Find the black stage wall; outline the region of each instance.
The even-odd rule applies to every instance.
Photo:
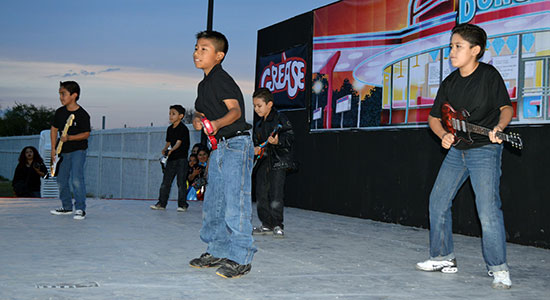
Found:
[[[438,140],[427,127],[406,129],[368,131],[364,130],[333,131],[309,133],[310,109],[285,112],[294,126],[296,138],[295,156],[300,163],[300,170],[288,176],[285,191],[285,201],[287,206],[418,227],[428,228],[428,197],[440,166],[446,152],[441,148]],[[501,195],[508,241],[521,244],[550,248],[550,154],[550,124],[533,127],[512,127],[513,131],[521,134],[525,147],[521,152],[505,145],[501,184]],[[309,12],[258,31],[257,57],[281,51],[300,44],[309,44],[308,71],[306,77],[307,104],[311,96],[311,49],[313,32],[313,13]],[[470,184],[467,180],[455,199],[453,207],[453,230],[457,233],[480,236],[480,226],[475,209],[474,195]]]

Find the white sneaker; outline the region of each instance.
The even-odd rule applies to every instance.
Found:
[[[512,284],[510,277],[509,271],[495,271],[497,272],[493,272],[493,277],[492,288],[499,289],[510,289]]]
[[[85,219],[85,215],[86,215],[85,211],[81,210],[76,210],[75,214],[73,218],[73,219],[77,220],[81,220]]]
[[[456,259],[451,259],[449,260],[427,260],[423,262],[420,262],[416,264],[416,269],[431,272],[440,271],[443,273],[456,273],[458,270],[456,262]]]

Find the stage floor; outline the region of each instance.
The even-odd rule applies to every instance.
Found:
[[[479,238],[455,235],[455,248],[459,269],[457,274],[428,273],[414,270],[415,263],[428,258],[428,230],[290,208],[285,209],[286,238],[278,240],[266,235],[256,238],[257,251],[249,274],[238,279],[225,279],[215,275],[215,269],[200,270],[189,267],[188,262],[202,253],[206,248],[199,238],[202,202],[191,202],[189,212],[176,213],[176,203],[170,200],[167,211],[153,211],[148,208],[154,201],[88,199],[87,220],[77,221],[70,216],[53,216],[48,211],[61,206],[58,199],[22,199],[0,198],[0,299],[285,299],[550,299],[550,250],[512,244],[508,244],[508,257],[513,285],[511,290],[493,290],[482,257]],[[255,215],[253,224],[259,224]]]

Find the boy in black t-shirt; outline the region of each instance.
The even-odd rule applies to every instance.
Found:
[[[491,287],[499,289],[509,289],[512,284],[506,259],[506,237],[501,207],[500,186],[502,147],[502,140],[495,136],[495,132],[504,130],[512,119],[513,111],[504,81],[496,69],[492,66],[479,61],[485,51],[487,36],[484,30],[476,25],[460,24],[452,30],[450,58],[452,65],[457,69],[444,79],[440,86],[428,120],[430,128],[441,140],[442,147],[449,150],[441,166],[430,195],[429,205],[430,225],[430,259],[417,263],[416,268],[423,271],[440,271],[444,273],[454,273],[458,271],[455,257],[452,236],[452,220],[451,211],[452,201],[461,185],[470,177],[475,196],[476,205],[482,229],[482,244],[483,256],[490,275],[494,277]],[[441,123],[442,105],[447,102],[457,110],[465,109],[471,113],[468,122],[493,129],[488,137],[472,133],[473,144],[468,145],[461,141],[454,145],[455,137],[444,129]]]
[[[91,130],[89,114],[77,103],[80,95],[80,87],[76,82],[72,81],[60,82],[59,94],[62,106],[56,110],[51,128],[51,161],[55,162],[57,139],[59,131],[63,131],[66,124],[67,120],[72,113],[75,117],[73,122],[68,130],[68,134],[59,138],[63,143],[62,149],[60,155],[62,160],[58,168],[57,182],[59,187],[60,199],[62,203],[62,207],[56,210],[49,211],[55,215],[65,215],[72,214],[73,206],[70,185],[72,185],[72,190],[75,200],[74,207],[75,205],[74,219],[79,220],[85,219],[86,212],[86,189],[84,177],[84,168],[88,143],[87,139],[89,138]]]
[[[188,165],[187,156],[190,144],[189,131],[182,120],[185,115],[185,109],[180,105],[171,105],[169,113],[169,119],[171,124],[167,129],[165,146],[161,152],[164,155],[168,156],[162,182],[159,193],[159,199],[156,204],[149,207],[154,210],[165,210],[173,180],[177,175],[178,197],[178,212],[185,212],[188,208],[188,204],[186,198],[186,181]]]
[[[225,278],[236,278],[248,273],[251,269],[251,262],[256,249],[253,242],[251,219],[251,174],[253,162],[253,146],[249,131],[251,126],[244,121],[244,100],[240,89],[228,73],[222,68],[221,64],[228,50],[228,42],[223,34],[213,31],[203,31],[196,35],[197,40],[193,57],[195,66],[204,71],[204,77],[198,87],[198,96],[195,103],[196,113],[192,123],[195,129],[202,130],[201,116],[211,121],[213,132],[209,133],[205,130],[206,134],[214,136],[218,142],[217,149],[211,152],[208,164],[208,178],[203,207],[203,223],[200,235],[202,240],[208,244],[207,252],[190,261],[190,266],[198,268],[219,267],[216,274]]]
[[[261,119],[254,125],[254,131],[253,140],[255,147],[255,154],[258,160],[255,169],[255,191],[258,216],[262,224],[253,230],[253,234],[260,235],[273,234],[274,237],[279,238],[284,237],[283,213],[284,209],[284,187],[286,176],[286,172],[294,168],[294,164],[292,152],[292,145],[294,141],[294,136],[291,123],[285,115],[277,111],[273,106],[273,94],[266,88],[260,88],[254,92],[253,97],[254,110]],[[259,159],[258,156],[262,150],[263,154]],[[259,146],[267,141],[263,148]],[[278,128],[273,137],[273,131]]]

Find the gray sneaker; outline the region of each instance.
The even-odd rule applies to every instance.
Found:
[[[284,238],[284,231],[280,226],[276,226],[275,228],[274,226],[273,233],[273,237],[276,238]]]
[[[270,228],[266,226],[262,225],[258,227],[254,227],[253,231],[252,232],[253,235],[268,235],[273,234],[273,229]]]
[[[149,207],[153,210],[165,210],[166,208],[161,206],[158,202],[157,204],[153,205],[152,205]]]

